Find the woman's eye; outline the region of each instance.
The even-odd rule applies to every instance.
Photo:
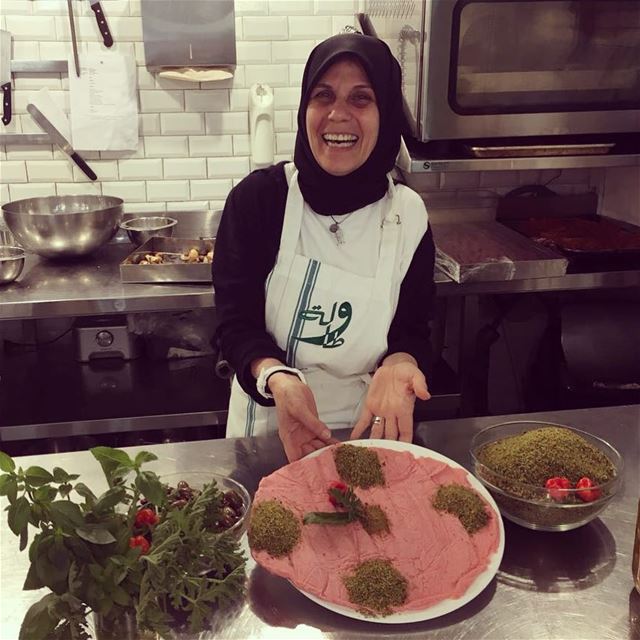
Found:
[[[359,93],[353,95],[352,100],[357,104],[365,105],[370,103],[374,101],[373,97],[367,93]]]
[[[317,92],[312,96],[314,99],[329,100],[332,98],[332,93],[328,90],[324,89]]]

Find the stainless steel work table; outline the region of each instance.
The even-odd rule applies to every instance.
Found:
[[[214,634],[199,636],[220,640],[297,640],[387,638],[402,638],[519,640],[530,639],[563,640],[628,640],[640,638],[640,595],[632,588],[631,559],[636,509],[640,495],[640,405],[630,406],[421,423],[417,426],[415,442],[442,453],[469,467],[468,447],[473,434],[481,428],[508,419],[532,418],[571,425],[605,438],[623,454],[625,461],[624,486],[600,518],[574,531],[562,533],[533,532],[505,521],[506,541],[504,557],[496,578],[477,598],[453,613],[427,622],[402,625],[389,625],[356,621],[331,612],[309,601],[288,583],[249,563],[248,602]],[[145,446],[160,457],[151,467],[161,474],[196,469],[209,469],[232,475],[254,492],[260,479],[286,462],[277,437],[267,437]],[[30,604],[41,597],[41,592],[20,592],[28,567],[27,552],[18,553],[18,539],[9,532],[3,520],[0,553],[1,639],[15,640],[23,615]],[[95,490],[105,485],[98,464],[87,451],[18,458],[17,463],[24,468],[36,463],[50,470],[56,465],[81,475],[80,479]]]
[[[115,242],[104,247],[88,258],[61,263],[45,260],[34,254],[28,254],[22,276],[12,284],[0,288],[0,320],[45,318],[59,316],[98,315],[205,308],[214,306],[213,286],[206,284],[124,284],[120,281],[119,264],[132,250],[132,244]],[[477,282],[458,284],[436,269],[436,279],[438,296],[472,296],[485,294],[640,287],[640,270],[565,275],[559,277],[493,282]]]

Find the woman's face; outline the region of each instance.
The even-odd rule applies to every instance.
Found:
[[[337,176],[344,176],[354,171],[364,164],[376,145],[379,129],[379,114],[374,91],[364,70],[359,63],[351,59],[345,59],[334,64],[326,71],[312,90],[306,113],[306,128],[311,150],[317,162],[327,173]]]

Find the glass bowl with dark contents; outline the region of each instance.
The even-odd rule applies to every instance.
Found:
[[[220,509],[211,522],[210,529],[215,532],[225,532],[230,534],[238,540],[246,530],[252,502],[251,497],[247,490],[242,484],[227,476],[211,472],[201,471],[186,471],[161,476],[160,480],[166,487],[168,509],[180,509],[189,501],[194,499],[206,484],[215,483],[221,495]]]
[[[615,496],[621,485],[623,460],[619,452],[603,439],[569,426],[537,421],[517,421],[498,424],[484,429],[474,436],[470,449],[474,474],[492,494],[503,516],[515,523],[530,529],[548,531],[566,531],[580,527],[597,517]]]

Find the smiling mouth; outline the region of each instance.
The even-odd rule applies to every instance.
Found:
[[[359,141],[359,137],[353,134],[323,134],[322,137],[323,141],[330,147],[341,148],[347,148],[352,147]]]

